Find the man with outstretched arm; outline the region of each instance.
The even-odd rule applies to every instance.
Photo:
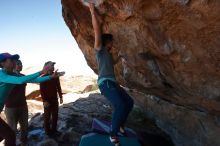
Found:
[[[113,107],[112,124],[112,126],[110,134],[110,141],[117,146],[121,144],[120,143],[117,133],[120,132],[125,135],[125,131],[124,129],[125,123],[129,114],[132,109],[134,104],[133,100],[126,92],[117,82],[115,77],[114,68],[114,63],[111,51],[112,51],[113,45],[113,38],[112,34],[110,34],[102,33],[101,27],[100,23],[98,19],[98,15],[95,9],[94,4],[90,3],[89,6],[92,18],[92,23],[94,31],[95,37],[95,41],[94,48],[96,52],[96,57],[98,65],[99,72],[98,81],[98,85],[101,92],[111,103]]]
[[[61,133],[57,131],[58,111],[59,110],[58,95],[59,95],[60,100],[60,104],[64,103],[63,102],[63,98],[62,91],[59,78],[57,78],[44,82],[40,83],[40,92],[43,100],[44,112],[44,123],[45,133],[49,136],[55,136],[60,134]],[[55,62],[49,61],[45,63],[44,67],[48,66],[48,64],[51,64],[51,68],[50,69],[46,75],[52,75],[54,72],[54,66]]]

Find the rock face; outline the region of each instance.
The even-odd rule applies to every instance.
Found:
[[[116,57],[118,53],[122,56],[121,61],[116,64],[115,68],[116,76],[121,84],[140,93],[136,98],[137,103],[155,120],[157,124],[171,136],[174,143],[179,146],[181,145],[194,146],[220,145],[220,139],[216,137],[220,131],[220,51],[220,0],[107,0],[93,0],[97,2],[97,8],[103,19],[103,32],[113,33],[114,37],[114,48],[116,48],[112,56]],[[65,21],[83,53],[90,67],[97,73],[97,66],[93,49],[94,37],[89,10],[80,0],[62,0],[63,12],[63,16]],[[146,96],[149,94],[157,96]]]

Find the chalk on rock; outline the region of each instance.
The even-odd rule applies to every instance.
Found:
[[[89,3],[93,3],[96,7],[103,3],[105,1],[103,0],[82,0],[83,4],[87,6],[89,6]]]

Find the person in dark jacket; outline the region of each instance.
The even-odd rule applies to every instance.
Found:
[[[60,99],[60,104],[64,103],[63,102],[62,93],[62,91],[59,78],[57,78],[41,83],[40,84],[40,92],[42,97],[44,109],[44,123],[45,133],[50,136],[57,133],[58,132],[57,130],[58,112],[59,103],[58,102],[58,94]],[[50,75],[54,73],[54,66],[55,62],[54,62],[49,61],[45,63],[45,66],[48,66],[49,64],[52,66],[46,75]]]

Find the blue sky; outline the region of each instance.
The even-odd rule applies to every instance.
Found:
[[[0,0],[0,52],[8,52],[13,54],[16,53],[20,54],[21,58],[25,67],[34,66],[42,66],[45,61],[51,60],[57,62],[57,66],[60,70],[64,70],[71,74],[87,74],[91,72],[86,63],[83,56],[70,32],[63,19],[62,14],[61,0]]]

